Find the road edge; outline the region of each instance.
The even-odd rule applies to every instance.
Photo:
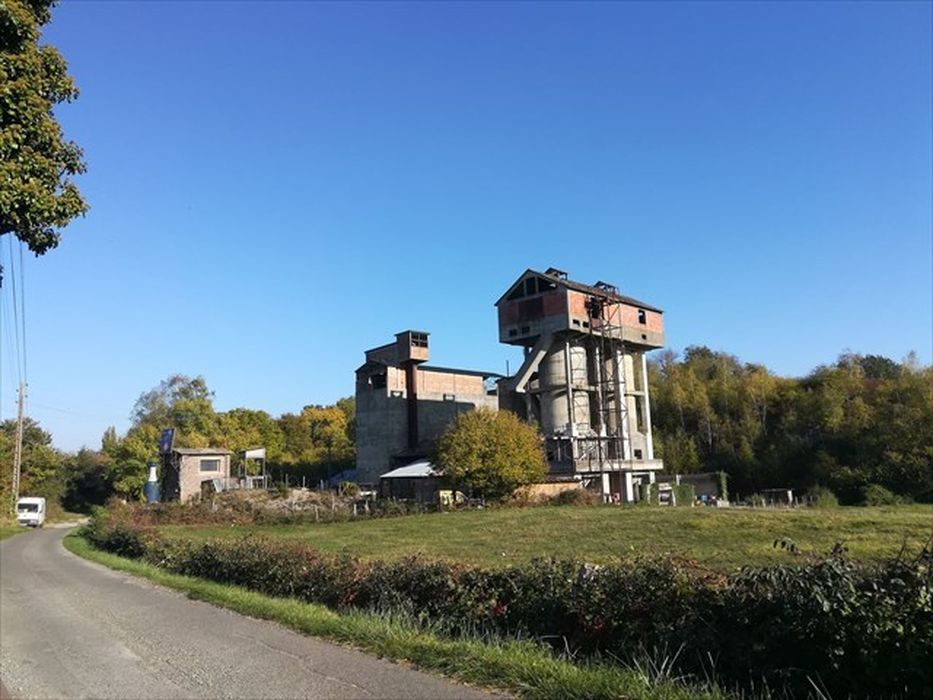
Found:
[[[655,683],[643,673],[614,664],[575,664],[556,657],[547,650],[530,642],[444,638],[399,620],[362,612],[338,613],[322,605],[266,596],[239,587],[171,573],[152,565],[97,550],[73,531],[63,538],[62,546],[74,555],[109,568],[143,578],[153,583],[180,591],[193,598],[254,618],[275,622],[300,633],[324,639],[393,661],[412,665],[418,669],[492,693],[509,693],[530,698],[624,698],[652,700],[695,700],[699,698],[723,698],[722,694],[664,681]]]

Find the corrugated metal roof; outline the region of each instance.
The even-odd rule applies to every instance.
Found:
[[[175,448],[173,452],[183,455],[232,455],[231,451],[219,448]]]
[[[434,465],[430,462],[426,460],[419,460],[412,463],[380,475],[380,479],[391,478],[409,478],[430,477],[439,475],[435,471]]]

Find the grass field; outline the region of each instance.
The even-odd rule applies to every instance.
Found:
[[[482,566],[499,566],[521,562],[537,556],[576,557],[594,563],[607,562],[627,553],[682,554],[724,571],[741,566],[794,561],[791,555],[772,546],[776,539],[788,538],[804,553],[827,553],[836,541],[843,542],[855,558],[874,560],[896,554],[904,544],[915,551],[933,536],[933,504],[894,507],[779,510],[646,508],[636,507],[551,507],[465,511],[325,524],[244,527],[168,526],[162,528],[166,535],[195,538],[240,537],[252,533],[306,543],[326,552],[345,552],[365,558],[393,559],[415,554]]]

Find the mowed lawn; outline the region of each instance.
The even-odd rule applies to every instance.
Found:
[[[794,557],[773,546],[775,539],[787,538],[805,553],[827,553],[838,540],[844,543],[855,558],[876,559],[896,554],[905,543],[914,552],[933,536],[933,504],[895,507],[779,510],[646,508],[642,507],[551,507],[463,511],[336,523],[280,526],[163,526],[164,534],[191,538],[263,536],[303,542],[327,552],[344,552],[364,558],[393,559],[415,554],[481,566],[502,566],[543,556],[576,557],[594,563],[608,562],[628,553],[682,554],[718,569],[727,570],[742,566],[794,561]]]

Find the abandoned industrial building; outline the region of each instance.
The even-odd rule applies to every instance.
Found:
[[[424,364],[430,357],[429,333],[409,330],[397,334],[394,342],[366,351],[364,364],[356,370],[357,467],[355,480],[364,485],[376,485],[383,473],[428,457],[436,440],[459,413],[481,407],[497,408],[498,401],[494,385],[490,386],[489,381],[502,376],[496,373],[437,367]]]
[[[664,345],[663,311],[620,293],[615,286],[601,281],[591,285],[574,282],[562,271],[552,267],[543,272],[527,269],[497,301],[500,342],[523,348],[523,361],[518,371],[508,378],[495,373],[434,367],[424,364],[429,358],[428,333],[413,331],[398,333],[395,342],[366,351],[366,362],[356,371],[357,449],[357,481],[376,485],[381,474],[428,457],[435,441],[458,413],[482,406],[512,411],[539,425],[545,441],[551,481],[573,480],[610,498],[630,502],[638,498],[638,484],[652,482],[663,466],[653,453],[646,353]]]

